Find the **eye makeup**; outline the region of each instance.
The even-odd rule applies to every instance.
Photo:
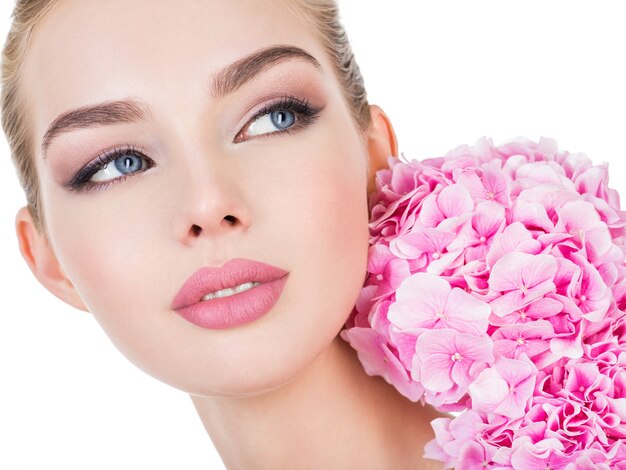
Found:
[[[294,124],[290,127],[277,132],[273,132],[251,137],[249,138],[255,138],[282,133],[290,133],[302,128],[306,127],[312,123],[318,118],[322,108],[315,108],[311,106],[308,99],[304,100],[299,99],[292,96],[285,96],[277,101],[270,103],[257,112],[246,124],[234,139],[234,143],[238,143],[248,139],[241,138],[251,124],[259,118],[267,114],[280,111],[288,111],[293,113],[298,117]]]
[[[104,152],[80,169],[64,187],[70,191],[77,192],[105,189],[112,184],[116,184],[135,174],[143,172],[155,166],[155,162],[145,154],[145,150],[129,144],[122,144]],[[290,134],[306,128],[318,119],[324,107],[314,107],[310,104],[308,99],[302,99],[289,95],[280,98],[266,105],[254,114],[237,134],[233,143],[239,143],[259,138],[263,138],[285,134]],[[139,157],[142,161],[141,169],[137,171],[106,180],[97,182],[92,180],[94,175],[105,168],[117,159],[125,156],[127,157],[134,156]],[[249,135],[248,130],[251,125],[260,118],[277,112],[292,113],[295,117],[294,123],[286,128],[257,135]]]
[[[88,191],[94,189],[102,189],[114,183],[120,182],[135,173],[129,173],[106,181],[98,182],[90,181],[94,174],[105,168],[112,162],[119,158],[126,156],[139,156],[142,160],[142,172],[155,165],[154,161],[144,154],[144,150],[133,145],[129,144],[122,144],[104,152],[79,170],[65,187],[69,190],[78,192],[83,191]]]

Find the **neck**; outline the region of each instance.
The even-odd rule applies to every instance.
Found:
[[[207,431],[228,469],[322,468],[440,468],[440,464],[422,459],[424,444],[434,437],[429,422],[439,415],[431,408],[406,399],[380,377],[370,377],[364,371],[354,350],[338,336],[297,378],[285,385],[262,394],[249,397],[205,397],[190,395],[193,403]]]

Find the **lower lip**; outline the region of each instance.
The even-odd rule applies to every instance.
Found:
[[[263,316],[271,310],[281,295],[288,276],[285,276],[276,280],[258,285],[245,291],[225,297],[201,301],[186,307],[174,311],[188,321],[198,326],[209,329],[226,329],[242,325],[253,321]]]

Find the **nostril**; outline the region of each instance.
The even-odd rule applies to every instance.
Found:
[[[203,231],[202,227],[196,224],[194,224],[190,227],[189,232],[189,234],[195,237],[199,236]],[[229,223],[230,226],[234,226],[237,222],[237,217],[230,215],[228,215],[223,218]]]

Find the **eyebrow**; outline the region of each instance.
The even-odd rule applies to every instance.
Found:
[[[57,117],[49,126],[44,134],[41,147],[42,155],[45,160],[47,150],[53,140],[59,135],[74,129],[83,129],[97,126],[118,124],[146,120],[150,113],[149,108],[143,103],[134,99],[107,101],[97,104],[84,106],[64,112]],[[211,96],[214,100],[218,100],[234,92],[245,84],[270,68],[288,60],[301,59],[313,65],[319,70],[323,70],[321,64],[309,53],[298,47],[286,45],[278,45],[262,49],[240,59],[211,75]]]

